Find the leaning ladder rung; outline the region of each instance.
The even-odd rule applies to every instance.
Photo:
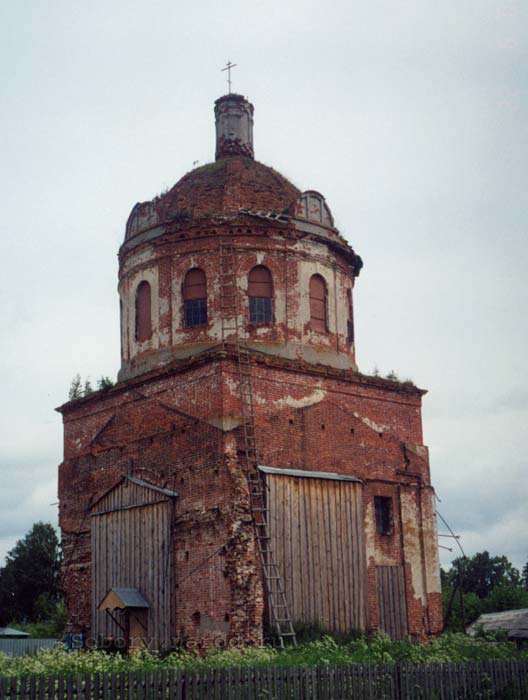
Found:
[[[261,563],[263,576],[265,580],[271,616],[275,619],[275,624],[280,640],[281,647],[285,646],[284,640],[289,637],[296,644],[296,635],[292,625],[286,600],[282,577],[278,567],[274,560],[266,515],[269,511],[265,499],[266,491],[269,491],[269,486],[260,476],[258,470],[258,458],[251,376],[251,353],[238,343],[238,324],[236,316],[231,326],[227,323],[222,324],[223,333],[232,328],[235,334],[235,340],[239,370],[239,384],[246,469],[250,504]],[[234,287],[225,283],[222,289],[227,297],[235,293]],[[226,251],[222,248],[224,266],[227,260]],[[223,271],[223,278],[234,277],[234,275]],[[223,308],[227,307],[225,301]]]

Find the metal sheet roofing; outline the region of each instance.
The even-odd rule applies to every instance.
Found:
[[[270,474],[306,478],[312,478],[333,480],[342,481],[349,481],[359,483],[363,483],[362,480],[357,477],[330,472],[321,472],[292,469],[286,469],[270,467],[262,465],[259,465],[259,470],[266,474]]]
[[[522,608],[524,609],[510,610],[499,612],[483,614],[473,623],[467,629],[468,634],[474,635],[480,627],[487,631],[497,631],[501,630],[507,632],[510,639],[528,639],[528,608]]]
[[[111,588],[105,597],[105,601],[112,592],[117,597],[125,608],[149,608],[150,606],[140,591],[136,588]]]
[[[0,637],[30,637],[29,633],[19,630],[11,628],[5,627],[0,627]]]

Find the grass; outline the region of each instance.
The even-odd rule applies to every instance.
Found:
[[[164,655],[143,651],[130,655],[112,654],[99,650],[67,652],[63,649],[48,650],[22,657],[11,657],[0,653],[0,676],[16,676],[57,673],[87,673],[111,671],[149,670],[166,668],[191,669],[234,667],[259,667],[273,665],[358,664],[410,662],[416,663],[480,661],[495,659],[528,659],[528,651],[520,652],[509,642],[498,642],[488,639],[474,639],[462,634],[447,633],[425,644],[409,641],[393,641],[384,635],[378,635],[371,638],[360,636],[344,641],[338,641],[329,636],[281,651],[270,646],[212,650],[202,655],[188,651],[175,651]]]

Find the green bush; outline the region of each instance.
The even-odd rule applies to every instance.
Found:
[[[143,651],[129,655],[113,654],[100,650],[67,652],[62,648],[42,651],[30,656],[13,657],[0,653],[0,676],[60,673],[87,673],[111,671],[147,670],[167,668],[188,669],[235,667],[259,667],[273,665],[313,665],[330,664],[411,662],[415,663],[483,661],[493,659],[528,659],[528,652],[518,651],[512,643],[498,642],[490,638],[476,639],[460,634],[447,633],[424,644],[408,640],[394,641],[382,634],[369,638],[363,636],[341,643],[327,635],[318,640],[281,650],[269,646],[211,650],[202,656],[196,652],[181,650],[164,655]]]
[[[484,607],[483,612],[496,612],[524,608],[528,608],[528,591],[522,589],[521,587],[508,585],[502,585],[495,588],[484,602]]]
[[[464,594],[464,602],[465,620],[463,620],[460,596],[460,592],[458,591],[453,602],[450,618],[448,622],[447,630],[451,632],[464,632],[466,627],[477,619],[485,611],[485,601],[472,592]],[[442,596],[444,620],[446,617],[447,609],[452,590],[449,586],[443,589]]]
[[[45,608],[47,615],[47,619],[41,619],[37,622],[23,623],[12,621],[8,626],[16,629],[26,632],[33,638],[46,639],[52,639],[59,638],[65,628],[67,621],[67,614],[64,602],[61,601]]]

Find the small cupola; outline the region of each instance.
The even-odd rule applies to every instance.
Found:
[[[217,99],[215,103],[216,149],[216,160],[231,156],[243,156],[254,159],[253,140],[253,119],[254,107],[246,98],[241,95],[231,93]]]

